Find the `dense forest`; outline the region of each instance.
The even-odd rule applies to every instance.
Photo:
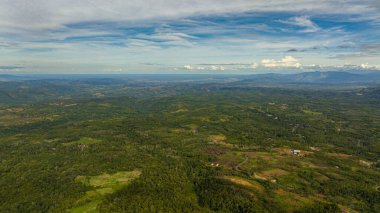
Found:
[[[186,80],[172,78],[168,79],[142,80],[138,76],[131,79],[99,79],[29,80],[0,82],[0,212],[341,212],[380,212],[380,89],[375,84],[368,87],[349,85],[329,87],[313,86],[259,86],[246,80],[241,84],[228,77]]]

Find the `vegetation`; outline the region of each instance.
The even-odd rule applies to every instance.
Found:
[[[235,212],[377,212],[380,207],[380,106],[377,88],[362,89],[352,88],[320,90],[316,88],[265,88],[213,82],[180,83],[175,80],[171,83],[127,82],[115,80],[115,84],[89,80],[85,82],[69,80],[64,84],[40,81],[2,84],[1,88],[6,101],[0,101],[0,212]],[[22,90],[16,89],[25,84],[38,90]],[[36,95],[35,91],[44,91],[47,95]],[[18,94],[11,97],[4,94]]]
[[[116,191],[121,189],[127,185],[132,180],[140,176],[141,172],[137,170],[130,172],[118,172],[112,175],[108,174],[104,174],[97,176],[77,176],[75,179],[76,181],[91,187],[94,189],[86,192],[86,195],[77,201],[78,206],[73,208],[71,212],[93,212],[97,211],[97,207],[101,202],[101,200],[105,195],[114,193]]]

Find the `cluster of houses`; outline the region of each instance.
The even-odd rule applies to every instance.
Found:
[[[78,104],[69,104],[62,101],[57,102],[49,103],[50,106],[65,106],[66,107],[71,106],[75,106]]]
[[[301,154],[301,150],[293,149],[292,148],[291,153],[295,155],[300,155]]]
[[[307,151],[305,151],[296,149],[292,149],[291,148],[290,153],[297,156],[303,156],[311,153],[313,152]],[[322,149],[318,147],[311,147],[309,148],[313,151],[319,151]]]

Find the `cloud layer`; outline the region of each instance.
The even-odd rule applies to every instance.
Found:
[[[277,61],[273,59],[265,59],[261,61],[261,65],[266,68],[299,68],[303,65],[302,64],[298,62],[300,61],[292,56],[285,56],[285,57],[278,61]]]
[[[367,63],[356,65],[352,64],[348,64],[329,66],[325,66],[310,64],[305,65],[301,64],[300,60],[292,56],[286,56],[279,60],[273,59],[262,59],[260,63],[255,62],[247,64],[242,63],[216,64],[211,65],[207,66],[201,65],[185,65],[182,69],[190,71],[231,71],[235,72],[244,71],[266,71],[271,72],[295,70],[310,71],[341,71],[347,70],[351,71],[358,70],[371,70],[373,71],[380,70],[380,65],[371,65]]]
[[[296,12],[300,11],[315,14],[337,14],[341,13],[348,14],[361,14],[372,11],[371,5],[366,3],[372,1],[336,0],[324,0],[317,3],[312,0],[283,0],[263,1],[241,0],[229,1],[231,0],[144,0],[146,1],[132,0],[127,1],[121,0],[83,0],[79,1],[75,0],[52,0],[48,1],[42,0],[0,0],[0,20],[1,18],[0,26],[3,27],[24,29],[28,28],[37,29],[60,27],[66,24],[78,22],[105,21],[132,21],[163,18],[179,18],[197,15],[205,15],[248,12],[252,11],[257,12]]]
[[[63,72],[106,72],[113,70],[124,72],[175,72],[179,70],[218,71],[239,70],[243,65],[222,65],[226,64],[244,64],[244,68],[252,70],[258,68],[275,69],[297,69],[307,66],[302,64],[316,64],[315,68],[351,64],[364,69],[366,63],[378,66],[380,54],[378,46],[380,42],[380,6],[377,0],[322,0],[317,3],[313,0],[278,0],[264,1],[242,0],[147,0],[143,1],[129,0],[0,0],[0,67],[21,67],[17,69],[0,69],[0,71]],[[205,66],[200,64],[215,64]]]
[[[315,32],[320,30],[320,27],[311,20],[310,21],[310,17],[306,16],[300,16],[298,17],[293,17],[289,19],[285,20],[280,20],[280,22],[286,24],[300,27],[302,28],[301,32]]]

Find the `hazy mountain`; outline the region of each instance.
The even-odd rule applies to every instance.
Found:
[[[295,84],[299,83],[302,84],[375,84],[380,83],[380,72],[362,73],[340,72],[304,72],[306,73],[292,74],[272,74],[252,75],[248,77],[241,77],[242,83],[266,83]]]

